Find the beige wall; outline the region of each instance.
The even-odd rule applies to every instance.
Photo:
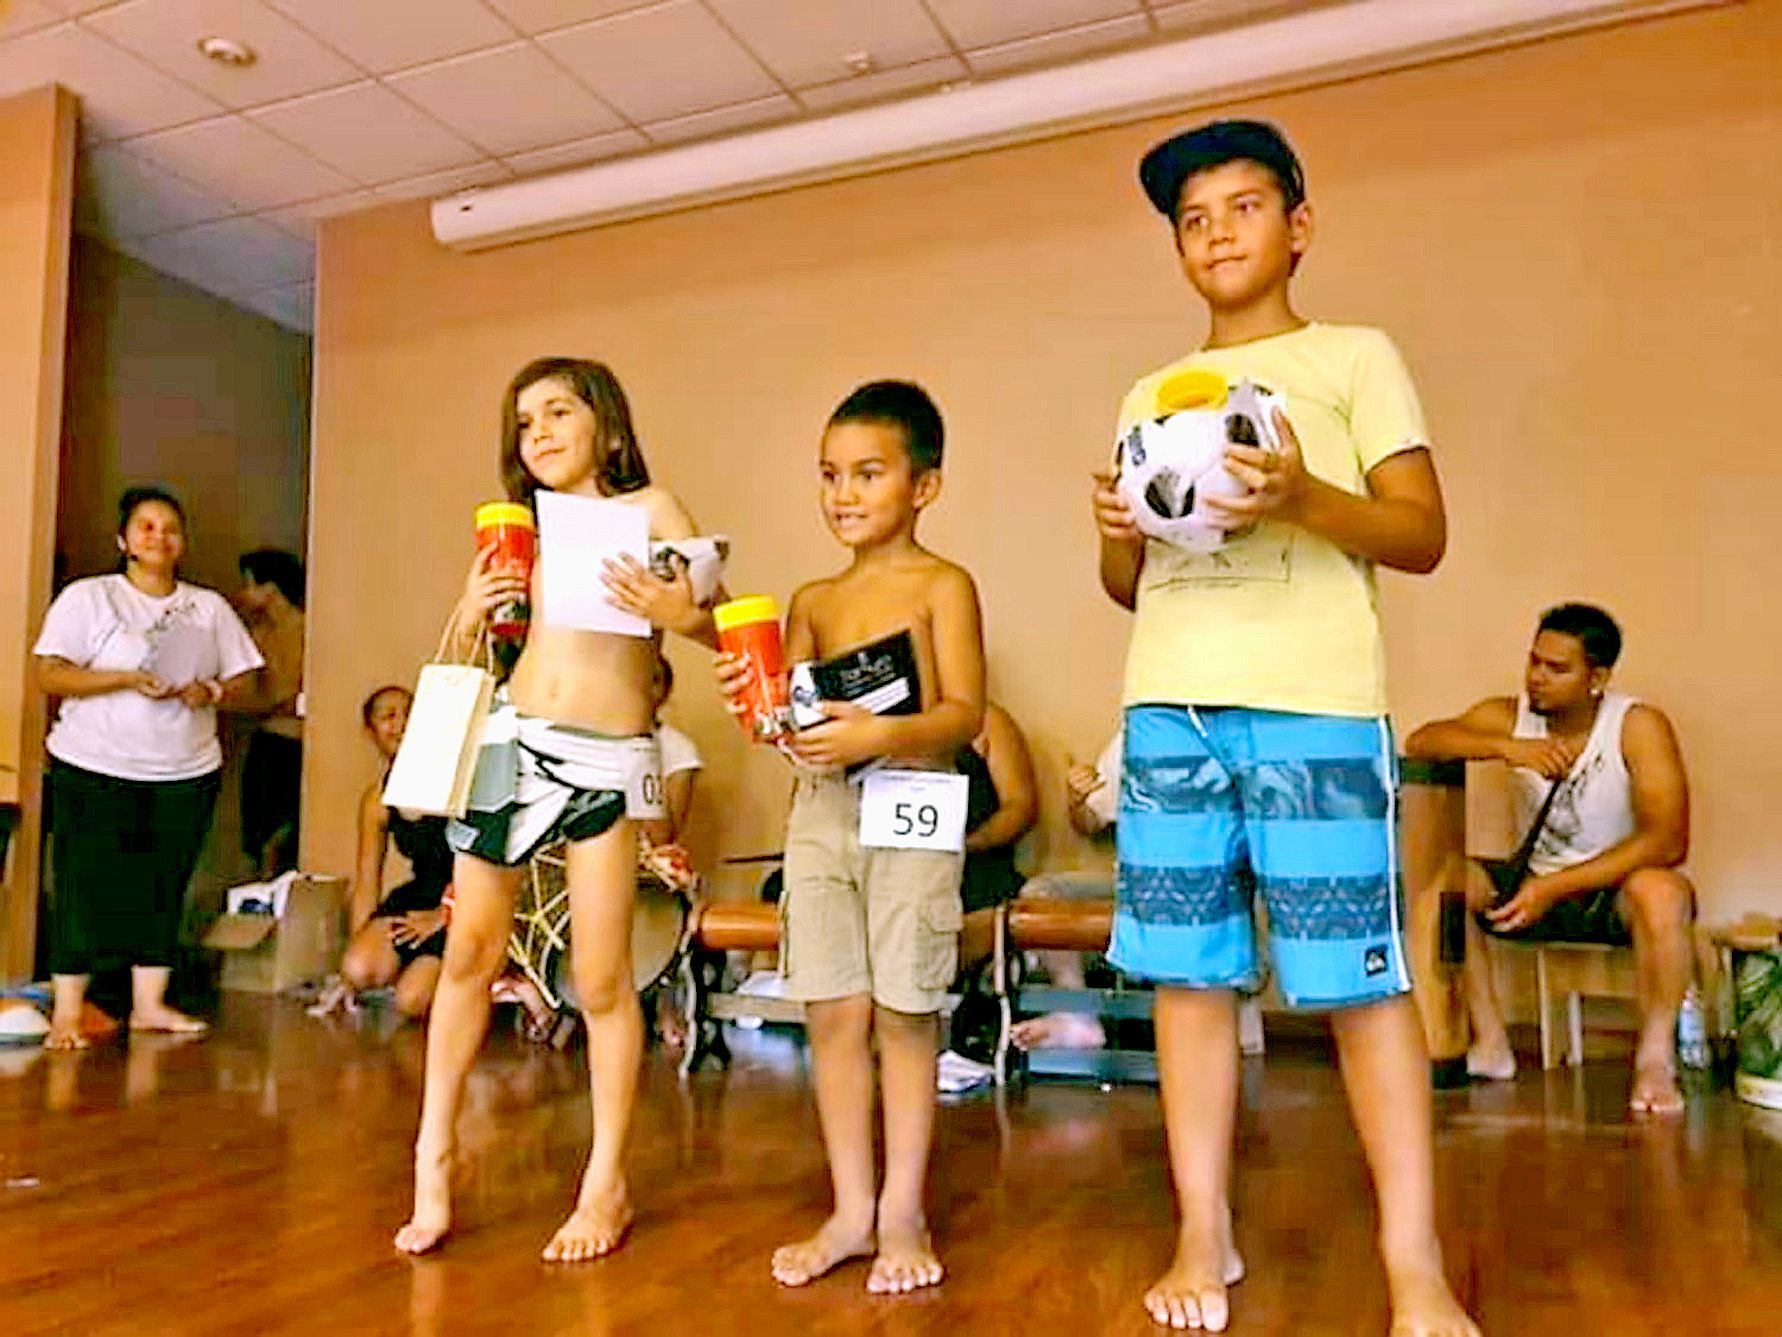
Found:
[[[0,644],[9,648],[0,658],[0,802],[19,805],[20,817],[0,892],[0,979],[20,977],[29,971],[35,909],[43,704],[28,682],[28,647],[48,598],[53,534],[76,125],[75,102],[60,89],[46,88],[0,101],[0,312],[0,474],[7,480],[0,492]]]
[[[57,546],[75,576],[114,568],[116,499],[128,485],[155,481],[171,486],[188,508],[191,529],[186,574],[195,581],[231,589],[239,553],[262,545],[304,551],[311,340],[81,237],[74,246],[68,344],[67,388]]]
[[[1057,795],[1064,755],[1090,756],[1113,724],[1126,621],[1097,592],[1086,475],[1107,453],[1116,400],[1134,376],[1192,347],[1202,324],[1162,229],[1131,182],[1135,157],[1181,117],[465,257],[432,243],[423,205],[396,206],[324,226],[317,354],[308,859],[323,869],[350,868],[353,797],[373,771],[355,707],[375,682],[412,678],[463,578],[472,504],[496,491],[495,430],[502,383],[527,358],[560,351],[610,359],[631,392],[652,465],[707,525],[736,539],[732,589],[781,593],[841,560],[814,507],[814,446],[824,415],[854,382],[879,375],[919,377],[941,401],[951,434],[946,490],[925,535],[977,574],[987,610],[994,691],[1028,728],[1042,768],[1047,818],[1033,860],[1060,867],[1101,857],[1064,831]],[[1697,776],[1697,871],[1713,914],[1771,901],[1782,867],[1763,817],[1782,797],[1782,726],[1770,668],[1782,647],[1769,584],[1782,459],[1767,437],[1782,413],[1776,295],[1781,292],[1782,4],[1766,0],[1245,104],[1287,126],[1305,154],[1321,229],[1298,293],[1309,314],[1382,324],[1406,349],[1434,421],[1453,519],[1452,555],[1433,579],[1383,579],[1396,712],[1407,723],[1514,686],[1533,614],[1561,596],[1603,599],[1628,623],[1624,684],[1674,712]],[[748,751],[718,708],[698,653],[682,645],[679,717],[706,748],[723,853],[777,849],[783,785],[775,758]]]

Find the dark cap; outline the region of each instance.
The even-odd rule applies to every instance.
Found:
[[[1160,213],[1175,219],[1182,186],[1193,174],[1234,161],[1254,161],[1272,173],[1280,186],[1289,211],[1304,201],[1306,193],[1302,168],[1291,146],[1277,128],[1265,122],[1246,120],[1216,121],[1173,136],[1149,150],[1139,164],[1138,177],[1150,201]]]

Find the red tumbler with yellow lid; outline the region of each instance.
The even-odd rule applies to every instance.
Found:
[[[479,506],[475,513],[475,540],[478,551],[493,550],[492,570],[521,577],[529,582],[537,551],[537,527],[531,508],[525,504],[510,502],[491,502]],[[497,640],[524,641],[529,626],[530,608],[528,597],[520,596],[498,606],[491,616],[489,628],[491,636]]]
[[[718,606],[712,611],[721,650],[748,660],[751,676],[743,698],[745,712],[741,722],[757,741],[771,740],[785,731],[788,702],[779,610],[772,596],[754,596],[736,599]]]

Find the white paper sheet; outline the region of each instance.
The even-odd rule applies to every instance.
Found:
[[[541,491],[535,496],[540,538],[541,617],[546,624],[647,638],[652,632],[648,620],[623,611],[610,603],[602,575],[606,561],[628,555],[641,564],[648,564],[648,515],[642,507],[618,501]]]

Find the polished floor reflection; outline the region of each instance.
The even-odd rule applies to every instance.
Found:
[[[679,1083],[668,1063],[652,1057],[634,1143],[638,1228],[622,1253],[598,1264],[553,1268],[536,1255],[570,1202],[586,1134],[587,1098],[577,1056],[542,1053],[500,1036],[474,1074],[464,1125],[459,1232],[438,1256],[411,1262],[389,1247],[408,1205],[408,1150],[418,1107],[422,1037],[368,1020],[322,1024],[293,1006],[231,996],[215,1034],[196,1043],[151,1036],[73,1056],[0,1049],[0,1334],[572,1333],[1078,1334],[1152,1332],[1137,1297],[1165,1261],[1171,1221],[1160,1129],[1151,1090],[1051,1084],[948,1106],[941,1119],[933,1191],[937,1236],[951,1276],[939,1291],[901,1299],[868,1298],[859,1266],[797,1293],[778,1289],[766,1272],[771,1245],[818,1222],[827,1191],[800,1048],[784,1035],[742,1036],[734,1068]],[[1647,1333],[1777,1337],[1782,1322],[1782,1118],[1740,1106],[1725,1091],[1694,1097],[1686,1122],[1644,1126],[1625,1121],[1626,1066],[1608,1058],[1584,1069],[1440,1098],[1441,1221],[1455,1281],[1490,1336],[1632,1337]],[[1321,1044],[1286,1043],[1247,1070],[1237,1195],[1238,1235],[1252,1272],[1235,1294],[1235,1334],[1384,1334],[1384,1284],[1371,1248],[1372,1207],[1336,1077]]]

